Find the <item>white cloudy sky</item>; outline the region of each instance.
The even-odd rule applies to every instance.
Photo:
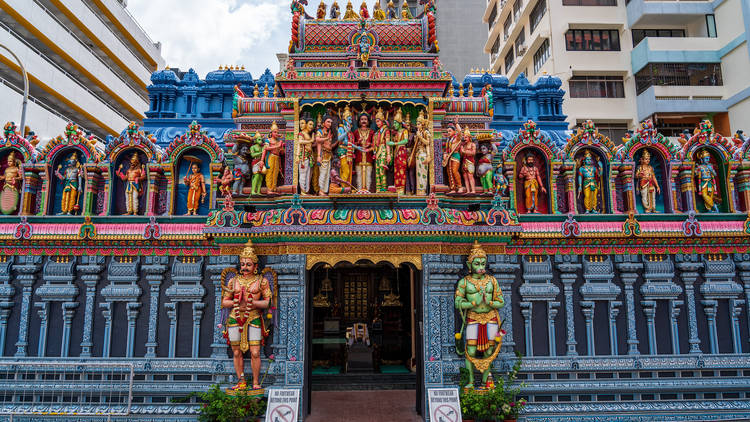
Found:
[[[257,79],[267,67],[275,74],[279,69],[276,53],[286,51],[290,40],[291,26],[290,0],[128,0],[128,8],[152,39],[162,43],[162,54],[168,66],[186,70],[192,67],[202,77],[220,65],[243,65]],[[320,0],[310,0],[306,9],[309,15],[314,15]],[[358,11],[362,0],[357,0],[352,2]],[[343,11],[347,0],[338,1]],[[366,0],[371,7],[376,0]],[[329,6],[333,0],[327,0]]]

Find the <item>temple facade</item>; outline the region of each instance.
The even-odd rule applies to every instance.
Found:
[[[511,368],[520,352],[526,421],[566,421],[721,420],[749,418],[750,328],[750,140],[717,133],[708,119],[682,138],[662,137],[648,120],[622,140],[607,139],[590,121],[569,132],[562,110],[561,80],[548,74],[532,81],[476,72],[459,81],[441,68],[434,4],[427,2],[424,15],[410,16],[401,10],[306,10],[302,2],[292,1],[288,67],[256,79],[239,68],[220,69],[201,80],[194,72],[159,71],[153,74],[148,115],[142,128],[133,123],[102,145],[72,124],[54,140],[24,139],[13,123],[6,123],[0,145],[2,168],[0,286],[0,414],[15,414],[14,420],[35,420],[36,414],[55,411],[57,420],[196,420],[200,405],[189,393],[234,385],[243,369],[248,384],[296,389],[301,392],[300,421],[316,409],[309,393],[327,378],[352,374],[401,374],[416,381],[416,411],[430,422],[425,406],[428,388],[459,387],[464,358],[456,352],[463,328],[458,296],[469,294],[459,280],[478,271],[472,264],[481,244],[488,273],[498,282],[491,303],[503,302],[495,318],[484,322],[505,330],[489,368],[500,373]],[[236,369],[231,350],[247,351],[244,367]],[[108,399],[92,399],[101,388],[113,392]],[[467,334],[467,346],[483,341]]]

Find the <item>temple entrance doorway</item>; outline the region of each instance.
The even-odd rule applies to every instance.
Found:
[[[362,260],[355,263],[343,262],[332,265],[325,263],[314,264],[309,271],[307,346],[308,378],[307,393],[312,399],[311,391],[394,390],[416,390],[415,415],[421,396],[421,343],[421,274],[413,265],[404,263],[397,266],[384,262],[375,263]],[[315,416],[316,404],[309,402],[308,410]]]

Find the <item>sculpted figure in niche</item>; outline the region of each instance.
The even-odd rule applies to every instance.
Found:
[[[479,147],[480,156],[477,169],[477,175],[478,175],[484,192],[487,193],[491,192],[493,188],[493,171],[492,162],[497,149],[491,142],[483,142]]]
[[[63,215],[76,214],[79,209],[79,202],[80,188],[82,187],[83,167],[79,161],[77,152],[73,152],[65,161],[64,166],[59,164],[55,174],[62,182],[62,188],[63,190],[61,202],[61,211]]]
[[[316,14],[316,19],[320,20],[325,19],[326,9],[326,5],[322,0],[318,7]]]
[[[349,1],[346,6],[346,8],[343,20],[359,20],[360,16],[354,11],[353,6],[351,1]]]
[[[353,123],[351,109],[347,104],[342,115],[342,119],[337,132],[338,147],[336,149],[336,155],[340,161],[340,178],[350,184],[351,184],[353,168],[352,164],[353,154],[353,136],[351,132]]]
[[[339,19],[341,15],[339,6],[336,0],[332,4],[330,11],[329,18],[333,20],[337,20]]]
[[[327,194],[329,190],[331,163],[333,156],[333,148],[336,146],[331,129],[333,121],[331,117],[324,117],[322,127],[318,129],[316,137],[317,155],[317,161],[319,168],[319,178],[318,182],[319,188],[319,195],[323,196]]]
[[[388,19],[397,19],[398,17],[396,6],[394,4],[392,0],[390,0],[387,5],[387,15]]]
[[[461,127],[458,123],[458,117],[456,116],[453,123],[449,123],[446,130],[447,135],[443,157],[443,166],[447,169],[450,191],[452,193],[458,193],[464,191],[461,180],[460,167],[461,169],[461,146],[462,142],[460,134],[461,132]]]
[[[360,6],[360,12],[359,14],[361,18],[362,19],[367,20],[365,19],[370,19],[369,11],[368,10],[366,1],[363,1]]]
[[[276,192],[279,174],[281,173],[281,159],[280,157],[283,153],[283,142],[280,138],[279,129],[275,121],[274,121],[271,126],[267,142],[264,148],[261,159],[264,164],[267,193],[272,194],[278,193]]]
[[[234,182],[232,188],[233,194],[236,196],[242,195],[244,186],[245,188],[246,178],[251,177],[251,171],[248,159],[249,149],[247,143],[238,141],[232,148],[232,152],[234,155]]]
[[[602,164],[599,159],[595,166],[591,152],[587,150],[579,167],[577,173],[578,196],[583,196],[583,201],[585,213],[598,213],[599,192],[601,183],[600,182],[602,174]]]
[[[258,131],[254,136],[254,144],[250,147],[249,151],[252,162],[252,174],[253,172],[251,183],[251,195],[260,195],[263,181],[263,162],[262,157],[264,149],[262,136]]]
[[[387,176],[386,174],[390,160],[390,149],[387,144],[390,140],[390,131],[387,124],[386,118],[381,107],[379,108],[375,118],[377,130],[373,138],[375,157],[375,174],[376,192],[387,192]]]
[[[250,350],[253,382],[253,389],[261,389],[260,373],[261,365],[260,350],[264,339],[268,334],[263,322],[263,311],[269,307],[272,294],[268,280],[259,273],[258,260],[252,247],[247,245],[240,255],[240,269],[239,274],[229,279],[225,286],[222,281],[222,308],[229,308],[229,314],[225,324],[224,336],[227,340],[233,352],[233,361],[238,383],[231,390],[243,390],[247,388],[244,372],[244,361],[243,354]],[[222,276],[226,274],[226,269]]]
[[[355,148],[357,151],[355,152],[356,178],[356,186],[358,190],[371,191],[371,183],[374,157],[373,152],[373,132],[370,128],[370,117],[367,113],[363,112],[358,116],[358,128],[353,134]]]
[[[416,195],[426,195],[429,182],[429,165],[432,161],[433,157],[432,151],[433,145],[433,139],[428,127],[429,121],[424,115],[424,111],[420,111],[417,121],[417,131],[415,137],[415,142],[411,160],[416,161]]]
[[[188,186],[187,205],[187,215],[196,215],[199,207],[205,200],[206,195],[205,180],[200,167],[201,162],[199,158],[186,156],[185,159],[191,161],[190,171],[183,177],[183,183]]]
[[[378,21],[382,21],[386,19],[386,16],[379,3],[380,2],[376,2],[374,6],[373,13],[373,18]]]
[[[298,160],[298,176],[301,193],[305,194],[310,193],[310,184],[312,172],[312,167],[314,164],[314,160],[312,148],[313,141],[312,136],[312,132],[314,121],[310,118],[304,117],[300,119],[300,131],[298,137],[298,149],[299,153]]]
[[[648,150],[644,150],[640,158],[638,168],[637,166],[635,177],[637,181],[636,188],[636,192],[640,192],[643,207],[645,213],[656,213],[656,195],[661,191],[653,168],[650,163],[651,156]]]
[[[125,188],[126,210],[126,215],[137,215],[139,211],[139,199],[142,193],[141,183],[146,177],[146,173],[145,166],[141,164],[137,152],[134,152],[131,157],[128,170],[125,172],[122,171],[124,165],[120,164],[116,172],[117,176],[124,182]]]
[[[475,162],[477,148],[473,141],[468,127],[464,132],[464,138],[460,149],[463,160],[462,165],[462,173],[467,193],[476,193],[475,178],[475,173],[476,169]]]
[[[1,180],[3,181],[2,193],[0,195],[0,209],[4,215],[14,214],[18,208],[20,196],[20,190],[21,182],[23,178],[20,173],[20,168],[21,160],[17,158],[16,153],[13,149],[8,155],[6,161],[6,166]]]
[[[704,206],[708,212],[719,212],[718,204],[716,203],[715,198],[717,186],[716,179],[717,174],[710,161],[710,153],[705,149],[698,154],[699,162],[696,166],[694,172],[698,182],[696,190],[703,200]]]
[[[482,372],[482,382],[486,383],[490,374],[490,367],[499,352],[504,332],[500,328],[500,316],[498,310],[504,306],[504,299],[497,280],[493,276],[486,274],[487,255],[476,241],[467,260],[470,274],[459,280],[454,297],[455,308],[459,310],[462,320],[462,331],[456,335],[456,340],[460,341],[461,337],[465,338],[464,350],[465,364],[469,374],[469,383],[464,387],[474,387],[474,369]]]
[[[407,150],[408,136],[408,132],[404,127],[404,123],[401,110],[398,108],[393,120],[393,128],[394,132],[392,140],[386,144],[393,149],[392,150],[394,177],[394,184],[396,192],[400,194],[405,194],[407,160],[408,154]]]
[[[547,192],[540,175],[540,169],[539,169],[533,154],[529,153],[525,158],[524,165],[519,172],[519,179],[523,182],[525,206],[527,213],[539,213],[538,208],[538,198],[539,192],[545,193]]]

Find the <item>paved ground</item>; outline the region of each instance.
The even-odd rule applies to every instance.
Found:
[[[379,391],[312,391],[312,414],[304,421],[309,422],[423,422],[422,418],[416,414],[415,407],[416,394],[415,390],[383,390]]]

